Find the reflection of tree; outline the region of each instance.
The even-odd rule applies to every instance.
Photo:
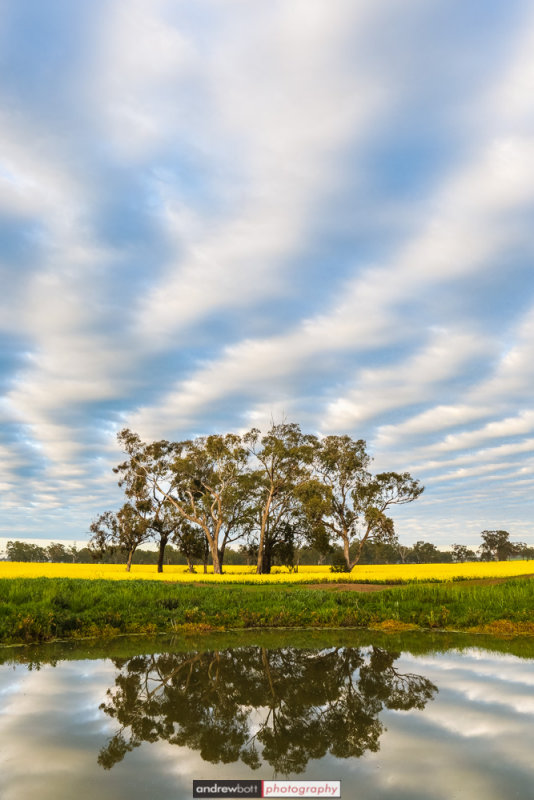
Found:
[[[106,770],[123,759],[126,753],[142,743],[161,740],[198,750],[203,759],[213,763],[242,761],[254,769],[260,766],[262,759],[282,774],[303,772],[309,760],[321,758],[327,753],[343,758],[361,756],[366,750],[377,751],[383,727],[377,716],[383,708],[406,710],[413,708],[422,709],[438,689],[420,675],[399,673],[393,666],[400,654],[375,647],[370,649],[340,648],[319,651],[249,647],[240,649],[199,653],[150,655],[114,662],[120,671],[102,709],[120,724],[120,729],[101,752],[98,761]],[[258,711],[253,722],[250,715]]]

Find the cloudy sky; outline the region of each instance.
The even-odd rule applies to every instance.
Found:
[[[361,0],[95,0],[85,5],[64,0],[0,0],[0,537],[84,541],[91,518],[121,501],[111,468],[120,458],[114,435],[126,424],[147,439],[246,429],[284,416],[316,434],[345,433],[367,439],[377,469],[409,470],[427,486],[424,497],[395,516],[403,543],[423,538],[445,547],[453,542],[477,543],[484,528],[504,528],[521,540],[533,542],[534,346],[534,5],[526,0]]]

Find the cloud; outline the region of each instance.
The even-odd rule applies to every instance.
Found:
[[[286,414],[316,432],[344,431],[369,440],[378,467],[419,468],[434,502],[459,500],[458,538],[476,522],[496,476],[506,474],[507,492],[524,491],[531,423],[534,288],[531,272],[534,145],[530,102],[533,76],[531,8],[521,1],[486,11],[482,28],[478,11],[460,3],[338,2],[334,8],[323,0],[270,3],[259,9],[246,3],[141,1],[91,4],[91,12],[54,0],[5,4],[0,30],[5,62],[0,81],[0,278],[0,344],[2,491],[5,529],[50,536],[64,520],[63,535],[76,538],[93,515],[118,498],[110,467],[120,458],[113,435],[126,424],[148,437],[180,437],[213,430],[242,429]],[[478,508],[463,512],[462,479],[477,485]],[[419,518],[411,516],[406,536],[430,522],[423,501]],[[532,518],[522,499],[517,501],[526,530]]]

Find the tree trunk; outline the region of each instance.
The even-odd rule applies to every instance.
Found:
[[[136,549],[133,549],[128,552],[128,558],[126,567],[126,571],[130,573],[131,568],[132,560],[135,550]]]
[[[261,562],[261,574],[270,574],[272,565],[272,556],[270,543],[266,542],[265,544]]]
[[[351,563],[348,554],[348,535],[346,541],[346,554],[347,562],[349,566],[349,572],[351,572],[354,567],[359,561],[361,557],[365,543],[368,539],[371,533],[372,529],[370,523],[367,527],[366,531],[359,544],[358,550],[355,557]]]
[[[262,527],[260,531],[260,535],[258,549],[257,569],[256,572],[258,574],[262,574],[263,570],[264,553],[264,549],[265,529],[262,522]]]
[[[348,572],[350,572],[353,566],[350,561],[349,544],[349,538],[346,530],[342,531],[343,543],[343,550]]]
[[[257,570],[257,574],[262,574],[263,554],[266,533],[268,525],[270,508],[272,500],[272,491],[271,489],[261,518],[260,535],[258,549]]]
[[[165,549],[168,541],[168,536],[161,536],[159,544],[159,549],[157,570],[158,574],[163,572],[163,565]]]
[[[213,564],[213,570],[214,574],[222,574],[221,565],[219,559],[218,547],[214,544],[212,547],[210,546]]]
[[[191,573],[193,573],[195,572],[193,563],[192,563],[191,559],[187,556],[186,557],[188,567],[188,571]]]

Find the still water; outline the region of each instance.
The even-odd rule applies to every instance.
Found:
[[[534,795],[534,641],[526,639],[507,642],[479,637],[421,634],[390,636],[360,632],[297,632],[218,635],[193,639],[120,639],[112,641],[0,649],[0,796],[1,800],[172,799],[192,798],[192,779],[285,778],[341,781],[342,797],[357,800],[473,800],[532,799]]]

